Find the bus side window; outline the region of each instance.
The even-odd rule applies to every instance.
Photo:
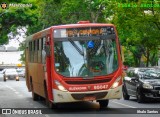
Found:
[[[34,62],[37,62],[37,40],[34,40]]]
[[[32,42],[29,42],[29,60],[31,63],[32,59]]]
[[[42,51],[41,50],[42,54],[42,59],[41,59],[43,64],[44,62],[45,64],[45,59],[46,53],[44,49],[46,38],[47,37],[45,37],[41,39],[41,43]]]
[[[38,47],[37,50],[38,48],[38,63],[41,63],[41,55],[42,57],[41,50],[42,50],[41,47],[41,39],[39,39],[37,43]]]
[[[31,57],[31,62],[34,62],[34,41],[32,41],[32,49],[31,54],[32,52]]]

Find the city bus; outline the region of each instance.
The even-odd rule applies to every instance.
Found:
[[[72,24],[53,26],[29,36],[26,39],[26,47],[25,51],[26,65],[26,83],[29,91],[31,91],[33,100],[45,99],[48,106],[52,108],[57,108],[60,103],[74,102],[87,101],[97,101],[102,109],[103,108],[107,107],[110,99],[120,99],[122,95],[122,63],[120,50],[120,46],[116,29],[113,24],[97,23],[91,23],[88,21],[80,21],[76,24]]]

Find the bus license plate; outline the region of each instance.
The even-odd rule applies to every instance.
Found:
[[[95,100],[97,98],[95,97],[84,97],[85,98],[82,100],[87,101]]]

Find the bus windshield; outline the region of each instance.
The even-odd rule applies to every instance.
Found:
[[[66,40],[58,41],[54,41],[54,48],[55,66],[56,72],[66,77],[89,77],[107,75],[113,73],[118,67],[118,58],[116,44],[116,39],[107,39],[99,37],[98,39],[92,39],[92,37],[89,38],[85,37],[84,38],[77,40],[79,39],[74,40],[74,38],[69,38]]]

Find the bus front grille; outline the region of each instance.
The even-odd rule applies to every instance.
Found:
[[[71,94],[74,99],[77,100],[82,100],[86,97],[95,97],[95,99],[99,99],[104,98],[107,94],[109,92],[98,92],[98,93],[84,94]]]
[[[156,90],[160,90],[160,86],[154,86],[155,91]]]
[[[95,80],[84,80],[70,81],[64,81],[68,84],[94,84],[101,83],[110,82],[111,80],[111,78],[106,78],[108,79],[97,80],[93,79]]]

